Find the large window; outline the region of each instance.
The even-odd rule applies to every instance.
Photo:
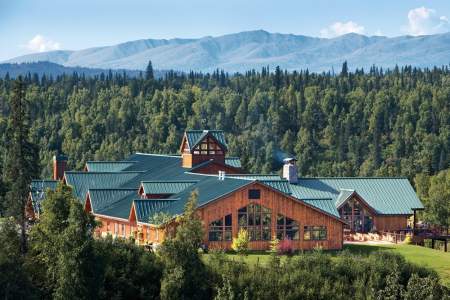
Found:
[[[230,241],[232,238],[232,215],[230,214],[222,218],[214,221],[209,224],[209,241]]]
[[[194,154],[209,155],[222,155],[224,154],[222,149],[213,139],[208,137],[208,138],[203,140],[199,145],[194,148]]]
[[[309,240],[326,240],[327,238],[327,227],[325,226],[304,226],[304,240],[308,241]]]
[[[282,240],[287,239],[294,240],[298,240],[299,238],[299,224],[294,220],[285,216],[279,214],[277,217],[277,239]]]
[[[271,240],[271,210],[260,205],[252,203],[247,206],[242,208],[238,210],[238,223],[240,228],[245,228],[249,232],[250,240]]]

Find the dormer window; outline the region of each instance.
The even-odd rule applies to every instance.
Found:
[[[225,163],[225,156],[227,148],[223,132],[218,130],[193,130],[185,132],[181,148],[181,152],[183,157],[183,166],[190,168],[198,164],[209,160],[213,160],[223,164]]]

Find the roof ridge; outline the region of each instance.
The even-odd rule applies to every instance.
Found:
[[[149,153],[135,152],[135,154],[143,155],[154,156],[170,157],[177,158],[181,158],[181,156],[180,155],[172,154],[161,154]]]
[[[404,176],[391,177],[387,176],[382,176],[378,177],[374,176],[365,177],[361,176],[352,177],[348,176],[344,176],[342,177],[298,177],[298,179],[306,180],[313,179],[408,179],[408,177]]]
[[[90,161],[86,161],[86,163],[136,163],[139,161],[127,161],[121,160],[117,161],[111,160],[88,160]]]
[[[120,174],[139,173],[144,173],[148,171],[95,171],[91,172],[81,171],[65,171],[66,175],[67,173],[70,174]]]
[[[181,199],[179,198],[173,198],[157,199],[147,199],[143,198],[145,199],[135,198],[137,199],[133,199],[133,201],[146,202],[151,202],[162,201],[166,201],[171,202],[178,201]]]
[[[103,190],[125,190],[136,191],[139,189],[133,188],[89,188],[88,191]]]
[[[181,180],[149,180],[141,181],[141,183],[186,183],[184,182],[195,183],[201,181],[199,180],[183,180],[179,179]]]

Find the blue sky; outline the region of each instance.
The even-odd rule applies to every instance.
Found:
[[[62,49],[80,49],[97,46],[109,45],[132,40],[148,38],[199,37],[210,35],[214,36],[248,30],[262,29],[273,32],[300,34],[314,36],[331,37],[351,32],[373,35],[397,36],[406,34],[419,35],[445,32],[450,30],[450,0],[378,0],[374,1],[352,0],[230,0],[223,1],[213,0],[91,0],[0,0],[0,61],[17,56],[34,52]]]

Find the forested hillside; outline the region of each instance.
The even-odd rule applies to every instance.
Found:
[[[195,74],[179,75],[169,72],[164,79],[155,80],[150,72],[145,78],[125,78],[119,75],[104,75],[94,78],[79,76],[62,76],[52,79],[30,75],[24,79],[27,87],[26,97],[31,104],[32,135],[39,147],[43,176],[50,176],[51,156],[58,150],[68,155],[70,168],[81,169],[87,159],[122,159],[132,152],[178,153],[182,134],[186,128],[201,129],[223,129],[226,133],[231,155],[240,156],[247,172],[274,172],[280,168],[279,159],[282,151],[296,155],[301,176],[380,176],[403,175],[412,178],[417,173],[425,172],[432,175],[450,166],[450,72],[447,68],[428,70],[420,70],[407,67],[387,72],[374,68],[368,72],[358,71],[349,74],[345,64],[339,76],[301,72],[288,73],[278,69],[271,73],[266,69],[233,76],[220,72],[209,75]],[[4,77],[0,82],[0,131],[3,143],[13,81]]]

